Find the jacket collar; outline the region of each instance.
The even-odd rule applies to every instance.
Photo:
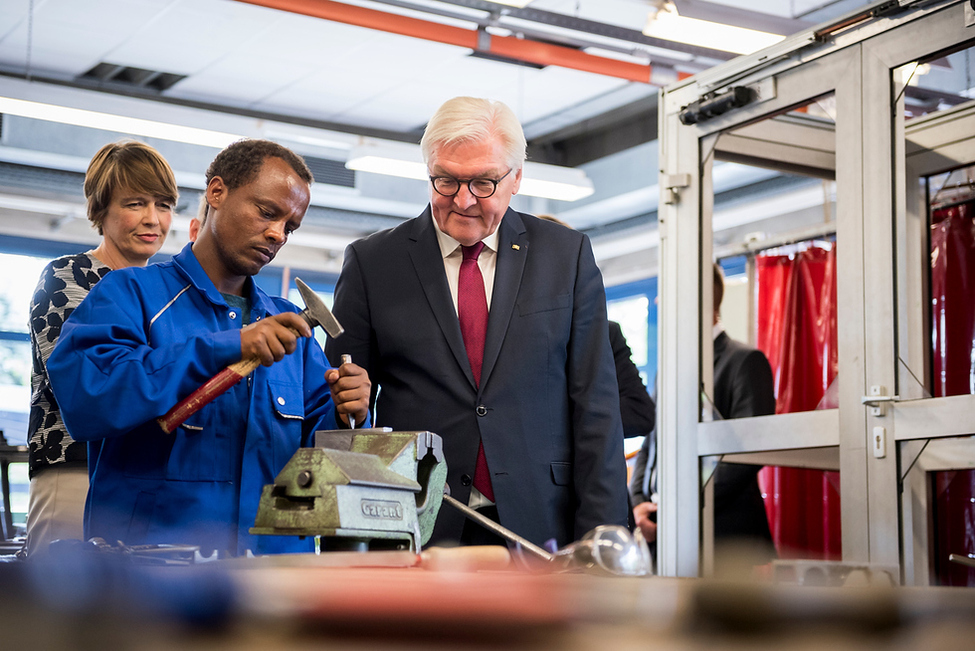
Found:
[[[226,301],[202,267],[192,250],[192,243],[188,243],[173,259],[173,263],[189,282],[214,305],[227,306]],[[257,285],[251,276],[245,280],[245,291],[249,291],[249,297],[252,312],[264,316],[272,313],[270,299]]]
[[[509,207],[497,230],[497,264],[486,338],[480,385],[481,391],[486,386],[498,356],[513,310],[524,268],[528,247],[526,230],[521,214]],[[429,206],[421,216],[413,220],[408,235],[413,244],[408,250],[427,299],[453,354],[472,386],[477,386],[473,378],[444,272],[442,256]]]

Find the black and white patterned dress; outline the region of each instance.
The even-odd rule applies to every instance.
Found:
[[[29,466],[31,478],[40,470],[57,464],[84,465],[88,462],[86,444],[73,441],[66,431],[47,373],[46,362],[60,335],[63,324],[96,283],[112,269],[88,252],[55,259],[44,268],[31,301],[29,328],[33,362],[31,382],[32,392],[28,431],[29,445]]]

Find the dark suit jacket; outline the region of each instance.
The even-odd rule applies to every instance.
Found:
[[[774,414],[776,406],[772,371],[764,353],[732,339],[723,331],[714,341],[714,404],[723,419],[727,419]],[[715,540],[746,538],[771,546],[772,539],[756,475],[762,466],[727,463],[719,463],[715,472]]]
[[[483,440],[501,524],[539,545],[553,537],[561,547],[599,524],[626,524],[627,504],[618,391],[608,333],[604,287],[586,235],[509,209],[498,228],[499,247],[480,386],[475,386],[448,286],[429,206],[422,216],[349,245],[335,293],[334,312],[346,333],[326,346],[331,360],[346,352],[368,370],[374,386],[375,424],[402,431],[429,430],[442,436],[452,497],[468,502],[479,440]],[[446,505],[441,509],[431,542],[459,540],[464,516]]]
[[[609,334],[615,365],[617,381],[619,386],[619,395],[624,437],[646,436],[653,430],[655,419],[655,405],[646,388],[636,366],[631,359],[632,353],[622,332],[620,324],[614,321],[609,321]]]

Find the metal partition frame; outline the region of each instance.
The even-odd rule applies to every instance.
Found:
[[[664,89],[660,101],[661,233],[659,337],[661,390],[658,407],[661,503],[658,567],[664,575],[697,576],[710,560],[702,556],[701,458],[718,454],[748,455],[749,460],[825,456],[840,466],[843,558],[849,562],[895,564],[903,562],[897,440],[933,438],[960,434],[975,412],[975,396],[917,401],[876,409],[862,403],[866,395],[891,395],[905,384],[898,355],[915,362],[925,354],[922,323],[912,310],[923,304],[924,279],[918,240],[925,230],[906,207],[918,198],[907,191],[905,153],[913,125],[905,126],[892,69],[975,39],[975,28],[966,27],[967,1],[920,2],[903,0],[884,15],[836,33],[823,43],[797,34],[786,45],[738,59]],[[835,154],[839,353],[839,407],[833,410],[716,422],[701,422],[701,390],[711,396],[711,320],[709,279],[712,253],[710,167],[717,136],[832,92],[836,105]],[[759,91],[759,100],[698,124],[683,125],[678,118],[682,108],[733,85],[747,85]],[[821,151],[813,167],[823,168]]]
[[[897,394],[901,400],[892,406],[893,436],[900,465],[903,567],[904,583],[912,585],[928,585],[931,579],[929,485],[926,472],[975,467],[975,438],[955,439],[975,432],[975,394],[930,399],[930,356],[925,354],[930,348],[930,328],[923,310],[916,309],[916,305],[930,305],[928,270],[928,203],[920,181],[933,174],[975,163],[975,102],[914,120],[904,129],[902,173],[905,201],[896,208],[898,277],[897,310],[899,363]]]

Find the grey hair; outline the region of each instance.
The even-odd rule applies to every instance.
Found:
[[[485,141],[496,136],[501,143],[505,154],[505,162],[514,170],[521,169],[526,159],[527,142],[521,125],[512,110],[504,102],[472,97],[456,97],[445,102],[437,111],[428,123],[420,143],[424,162],[428,163],[435,152],[441,146]]]

